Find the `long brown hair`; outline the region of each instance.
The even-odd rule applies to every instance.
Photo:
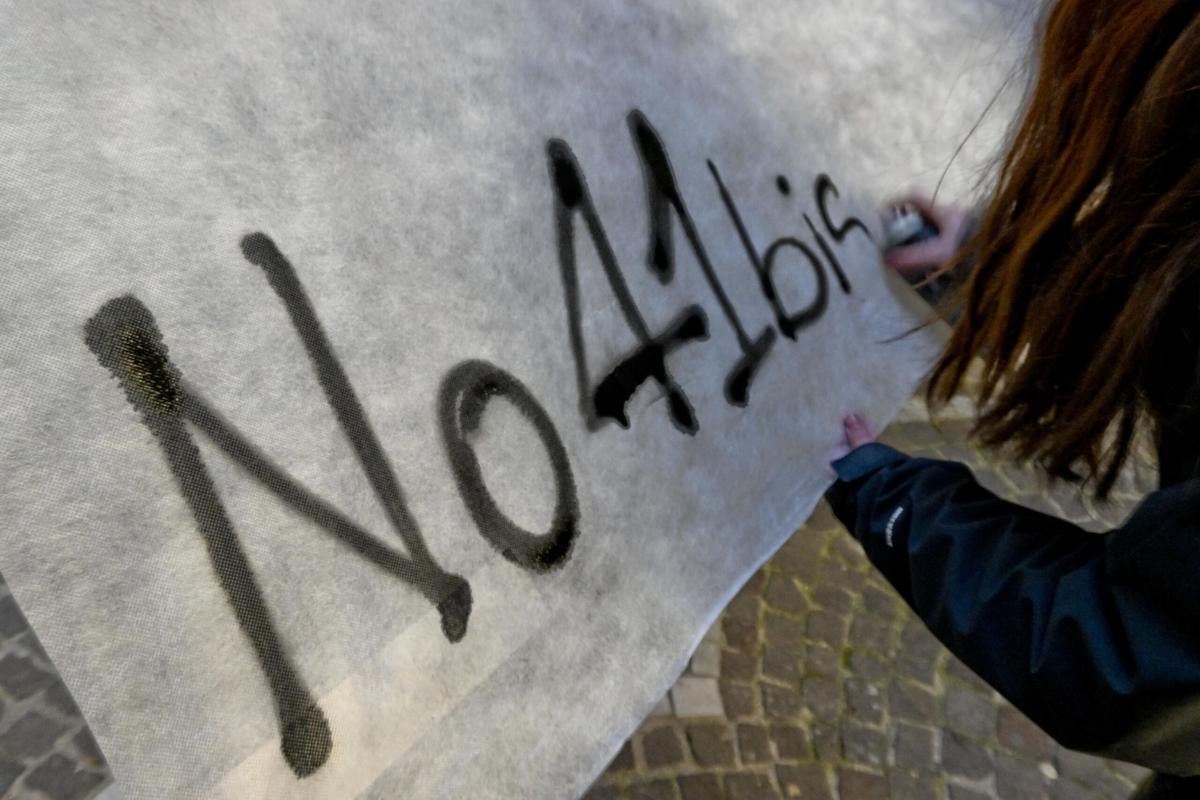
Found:
[[[1018,117],[989,202],[977,230],[938,275],[973,260],[971,275],[947,301],[962,312],[946,347],[927,378],[926,401],[933,410],[956,394],[976,356],[983,361],[977,396],[979,414],[970,434],[987,446],[1010,446],[1017,458],[1033,462],[1054,479],[1096,480],[1096,497],[1107,498],[1143,422],[1157,423],[1172,379],[1192,377],[1196,355],[1180,352],[1176,322],[1200,315],[1200,158],[1200,4],[1194,0],[1057,0],[1039,21],[1036,79]]]

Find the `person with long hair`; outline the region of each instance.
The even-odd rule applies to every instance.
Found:
[[[825,496],[872,563],[947,648],[1064,747],[1142,765],[1153,770],[1134,798],[1200,798],[1200,157],[1200,4],[1193,0],[1058,0],[1048,3],[1039,19],[1035,73],[989,199],[975,215],[910,196],[941,229],[939,238],[887,252],[886,265],[908,276],[956,277],[943,303],[956,319],[949,340],[927,377],[924,396],[932,413],[961,389],[973,363],[980,366],[972,437],[1057,480],[1079,484],[1102,500],[1108,496],[1142,431],[1157,449],[1159,488],[1145,497],[1121,527],[1097,535],[1052,516],[1001,499],[981,487],[963,464],[908,456],[874,440],[870,424],[857,412],[844,417],[844,453],[832,465],[838,477]]]

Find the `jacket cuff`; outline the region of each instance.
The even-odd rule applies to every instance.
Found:
[[[877,442],[871,442],[860,446],[830,464],[840,480],[849,483],[892,463],[909,458],[909,456],[885,444]]]

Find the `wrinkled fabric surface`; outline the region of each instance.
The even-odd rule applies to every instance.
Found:
[[[859,408],[881,427],[911,393],[945,333],[940,324],[890,343],[926,315],[914,293],[879,265],[877,202],[906,182],[932,183],[1022,54],[1026,29],[1018,5],[944,0],[729,3],[216,3],[199,6],[38,1],[0,7],[0,564],[18,600],[77,698],[127,798],[578,797],[681,670],[694,646],[734,591],[803,521],[829,482],[843,412]],[[960,194],[1016,101],[1007,93],[969,145],[945,186]],[[759,341],[771,344],[741,385],[730,377]],[[588,424],[601,393],[609,420]]]

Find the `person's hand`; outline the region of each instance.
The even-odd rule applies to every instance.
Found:
[[[912,245],[895,247],[885,251],[884,260],[886,265],[906,277],[919,277],[947,263],[957,252],[963,243],[969,229],[970,213],[965,209],[951,205],[935,205],[924,193],[912,192],[907,196],[893,199],[885,205],[885,209],[908,203],[917,208],[939,231],[938,237]]]
[[[843,423],[844,441],[835,449],[832,460],[838,460],[860,445],[875,441],[875,435],[869,423],[863,414],[855,412],[843,417]]]

